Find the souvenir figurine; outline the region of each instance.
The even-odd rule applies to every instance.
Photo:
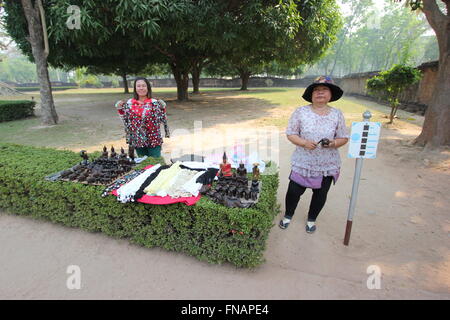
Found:
[[[91,175],[89,176],[88,177],[86,181],[89,183],[94,183],[97,179]]]
[[[253,166],[254,164],[252,171],[252,176],[253,174],[252,180],[254,181],[258,181],[260,177],[260,172],[258,168],[259,163],[254,163]]]
[[[88,164],[88,156],[86,150],[82,150],[80,151],[80,155],[83,159],[83,161],[81,163],[81,164],[86,165]]]
[[[128,154],[129,158],[134,162],[135,156],[135,150],[134,146],[130,145],[129,144]]]
[[[103,148],[102,158],[103,158],[107,159],[108,157],[108,153],[107,148],[105,145]]]
[[[244,198],[245,196],[245,189],[241,187],[237,189],[237,194],[239,198]]]
[[[228,190],[227,195],[234,198],[236,195],[236,188],[235,186],[231,186]]]
[[[114,148],[112,145],[111,148],[110,159],[113,159],[117,157],[117,153],[116,153]]]
[[[252,180],[250,191],[253,192],[259,192],[259,181],[256,180]]]
[[[223,161],[220,165],[220,172],[222,173],[224,177],[231,177],[232,175],[231,168],[231,164],[227,161],[227,157],[225,152],[224,151],[223,157]]]
[[[61,177],[64,178],[68,177],[69,175],[73,173],[71,170],[66,170],[61,173]]]
[[[244,179],[242,178],[247,178],[247,171],[245,167],[244,168],[244,163],[241,161],[238,168],[236,170],[238,178]]]
[[[126,152],[124,150],[122,146],[121,148],[121,152],[119,157],[121,158],[119,159],[124,159],[128,156],[124,153]]]

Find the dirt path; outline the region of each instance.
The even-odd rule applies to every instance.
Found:
[[[401,299],[450,299],[450,228],[449,167],[450,151],[426,152],[407,143],[418,134],[420,127],[405,122],[391,128],[383,128],[377,159],[364,162],[351,240],[348,248],[342,244],[354,170],[354,160],[346,158],[346,146],[340,151],[343,162],[341,178],[330,191],[326,206],[318,219],[318,230],[312,235],[306,234],[304,226],[311,193],[305,193],[289,229],[281,230],[275,225],[270,233],[265,254],[266,263],[253,270],[241,270],[228,265],[211,265],[182,254],[138,247],[109,237],[4,214],[0,214],[0,241],[4,249],[0,253],[0,261],[3,270],[0,274],[0,298],[123,299]],[[240,110],[238,104],[234,110],[222,110],[219,99],[211,94],[205,98],[213,109],[197,107],[175,106],[172,110],[172,129],[190,129],[176,135],[164,145],[164,156],[168,158],[182,146],[186,152],[232,145],[241,137],[248,137],[244,144],[273,135],[278,137],[278,144],[268,146],[278,150],[280,169],[280,185],[277,198],[283,208],[293,147],[276,126],[257,131],[258,120],[276,113],[278,106],[261,105],[261,101],[255,100],[253,109]],[[67,265],[79,265],[82,271],[82,290],[67,290]],[[381,271],[381,289],[367,289],[367,268],[376,265]],[[197,132],[192,131],[193,121],[200,118],[208,119]],[[110,139],[107,143],[120,143],[120,139]],[[103,141],[91,147],[97,151]],[[232,93],[225,99],[234,99]],[[278,224],[280,216],[273,221]]]

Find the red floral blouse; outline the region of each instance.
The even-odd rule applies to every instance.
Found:
[[[162,145],[163,141],[159,124],[164,123],[167,138],[168,136],[167,120],[166,111],[166,105],[164,101],[149,98],[142,102],[133,98],[129,100],[120,107],[118,105],[120,101],[116,103],[116,107],[125,127],[127,144],[137,147],[154,147]]]

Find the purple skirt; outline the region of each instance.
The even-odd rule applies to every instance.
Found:
[[[289,178],[292,181],[304,187],[309,188],[316,189],[320,189],[322,184],[323,176],[311,177],[305,177],[294,171],[291,171]],[[338,174],[332,175],[334,184],[335,184],[339,176],[339,172]]]

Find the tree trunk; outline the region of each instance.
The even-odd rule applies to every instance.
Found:
[[[200,76],[202,67],[199,65],[194,65],[192,69],[191,76],[192,74],[193,92],[191,93],[195,94],[199,94],[200,93],[199,88]]]
[[[174,77],[177,84],[177,100],[180,101],[188,101],[189,99],[188,91],[189,79],[189,74],[187,71],[183,71],[178,68],[177,67],[172,65],[173,66],[171,66]]]
[[[241,72],[240,75],[242,85],[241,86],[240,90],[248,90],[248,85],[250,74],[250,72]]]
[[[446,145],[450,145],[450,75],[450,11],[445,15],[441,12],[434,0],[423,0],[423,10],[429,23],[436,34],[439,46],[439,65],[436,85],[433,92],[433,97],[426,111],[424,123],[421,134],[415,140],[416,144],[429,147],[434,147]],[[450,1],[445,0],[448,10]]]
[[[394,117],[394,113],[395,107],[391,106],[390,119],[389,117],[390,121],[389,120],[388,124],[392,124],[393,122]]]
[[[42,23],[37,1],[33,7],[31,0],[21,0],[21,2],[28,25],[28,31],[29,35],[27,38],[28,42],[31,44],[32,52],[36,65],[37,74],[40,85],[41,108],[42,112],[42,123],[45,125],[53,125],[58,123],[58,116],[56,112],[53,98],[51,85],[49,77],[47,59],[47,53],[44,47],[44,37]]]
[[[126,73],[123,73],[122,76],[123,83],[124,89],[124,93],[127,94],[129,93],[129,89],[128,84],[127,77]]]
[[[436,85],[434,89],[433,97],[430,104],[427,108],[424,122],[421,134],[416,138],[415,143],[422,146],[437,147],[437,146],[450,145],[450,75],[450,58],[448,58],[449,52],[446,57],[442,58],[440,61]]]

